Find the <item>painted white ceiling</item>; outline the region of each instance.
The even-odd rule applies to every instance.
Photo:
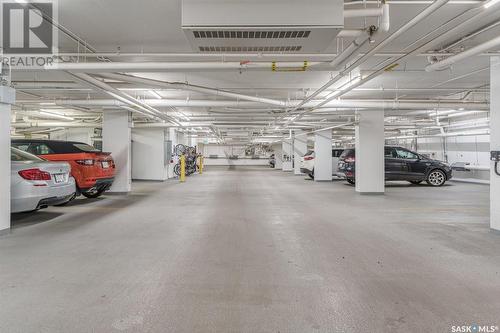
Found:
[[[145,53],[194,53],[181,27],[181,0],[85,0],[59,0],[59,23],[86,42],[98,52]],[[426,57],[416,56],[406,60],[391,72],[386,73],[344,96],[343,98],[370,99],[413,99],[462,98],[458,93],[472,89],[487,89],[489,81],[489,59],[485,56],[477,56],[462,62],[444,71],[427,73],[424,69],[428,62]],[[154,73],[135,73],[160,80],[185,82],[270,98],[291,99],[303,98],[324,84],[336,73],[324,71],[291,72],[251,71],[228,71],[222,72]],[[110,98],[103,94],[86,89],[76,90],[35,89],[41,85],[33,82],[58,82],[62,87],[72,79],[63,72],[14,72],[13,79],[14,83],[25,82],[28,88],[19,90],[18,98],[23,100],[40,98],[61,99]],[[439,33],[438,26],[479,5],[473,3],[446,5],[381,51],[398,53],[412,50],[414,41],[428,34]],[[391,29],[387,36],[423,10],[427,5],[409,0],[391,4]],[[215,97],[191,92],[172,90],[159,91],[164,98],[186,99],[214,99]],[[500,25],[467,41],[460,47],[469,48],[500,34]],[[59,39],[60,52],[83,52],[82,47],[61,33]],[[375,19],[346,19],[345,28],[362,28],[376,23]],[[326,48],[325,53],[336,53],[349,44],[350,40],[337,40]],[[371,71],[387,57],[373,57],[361,67],[361,71]],[[500,12],[496,11],[488,18],[477,24],[477,29],[500,18]],[[473,100],[488,100],[488,94],[484,90],[467,96]],[[109,58],[113,61],[159,60],[154,58]],[[433,91],[409,91],[408,88],[440,88]],[[464,14],[462,19],[454,21],[452,27],[465,19],[470,15]],[[361,8],[363,5],[349,5],[348,8]],[[180,57],[167,60],[185,61]],[[365,51],[375,44],[365,46]],[[287,15],[283,12],[275,15]]]

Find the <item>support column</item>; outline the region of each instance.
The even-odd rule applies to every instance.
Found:
[[[9,230],[11,225],[10,217],[11,205],[10,193],[11,189],[11,164],[10,149],[11,145],[10,140],[11,106],[15,101],[15,89],[8,87],[0,86],[0,188],[2,189],[0,192],[0,234]]]
[[[500,151],[500,57],[496,56],[490,58],[490,91],[491,95],[490,100],[490,151]],[[500,176],[495,173],[495,163],[491,161],[490,190],[490,227],[496,230],[500,230]]]
[[[294,136],[293,146],[294,160],[294,174],[297,175],[302,175],[301,171],[300,170],[300,161],[303,155],[305,155],[307,151],[307,135],[302,131],[295,131]]]
[[[170,160],[170,156],[167,152],[166,130],[162,128],[134,128],[132,131],[132,179],[137,180],[143,180],[164,181],[168,179],[167,171]]]
[[[293,165],[292,158],[293,154],[292,141],[294,139],[290,138],[292,139],[284,139],[282,143],[282,149],[283,161],[282,170],[285,171],[292,171],[293,169]]]
[[[356,154],[355,169],[356,191],[362,194],[383,194],[385,190],[385,172],[384,149],[385,142],[384,129],[384,110],[377,110],[375,111],[366,111],[356,112],[357,119],[358,123],[355,127],[355,134],[356,138],[355,143]]]
[[[116,171],[114,183],[110,190],[113,193],[127,193],[131,191],[131,118],[129,112],[116,111],[107,111],[103,113],[103,124],[102,128],[103,144],[103,151],[112,153],[116,166]]]
[[[332,181],[332,175],[333,171],[332,164],[332,130],[330,129],[320,131],[315,133],[315,142],[314,149],[315,153],[314,166],[314,181]]]
[[[283,152],[282,148],[283,148],[281,143],[278,143],[273,146],[273,148],[275,156],[275,169],[280,170],[282,170],[283,166]]]

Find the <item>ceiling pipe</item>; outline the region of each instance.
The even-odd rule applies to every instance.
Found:
[[[86,74],[82,73],[78,73],[66,72],[78,81],[92,88],[105,93],[115,98],[117,102],[120,101],[124,103],[117,105],[120,106],[125,106],[129,105],[133,107],[134,112],[141,114],[151,119],[155,119],[155,117],[158,117],[158,113],[150,110],[146,107],[140,105],[139,101],[135,100],[132,100],[133,98],[127,94],[123,93],[101,81],[98,80]]]
[[[243,53],[155,53],[118,53],[106,52],[104,53],[87,54],[81,53],[58,53],[59,57],[71,57],[75,58],[79,57],[88,59],[99,58],[126,58],[130,57],[137,58],[178,58],[184,61],[187,59],[202,59],[206,61],[210,59],[213,61],[228,61],[232,59],[254,60],[261,63],[265,59],[272,61],[277,61],[280,59],[288,59],[299,58],[300,60],[307,59],[323,62],[338,56],[340,54],[332,53]],[[356,37],[365,31],[365,29],[349,29],[340,31],[337,37],[352,38]],[[398,52],[380,52],[371,56],[376,57],[392,57],[404,55],[404,53]],[[453,55],[453,53],[447,52],[443,53],[433,52],[428,52],[417,55],[423,57],[443,55],[448,56]],[[490,53],[484,53],[480,55],[484,56],[499,55],[499,52],[494,52]]]
[[[359,36],[364,34],[366,30],[367,29],[343,29],[338,33],[336,37],[339,38],[354,38],[359,37]]]
[[[141,84],[170,89],[176,89],[193,91],[218,96],[222,96],[237,99],[252,101],[282,107],[286,107],[287,103],[282,101],[266,98],[252,96],[211,88],[186,83],[174,82],[167,82],[146,78],[129,75],[119,74],[106,74],[102,76],[117,80]]]
[[[105,73],[114,72],[130,72],[167,71],[171,72],[182,71],[187,71],[238,70],[267,69],[271,71],[273,67],[278,68],[304,68],[304,61],[301,62],[79,62],[69,62],[55,63],[51,65],[44,66],[43,70],[61,70],[74,72],[82,72],[86,73],[91,72]],[[312,66],[320,64],[320,62],[312,62],[307,65]]]
[[[443,70],[447,68],[457,62],[462,61],[466,59],[496,47],[500,45],[500,36],[492,39],[484,43],[478,45],[467,50],[450,57],[446,58],[443,60],[434,63],[427,66],[425,69],[428,72]]]
[[[374,8],[370,8],[352,9],[348,9],[344,10],[344,18],[353,18],[374,17],[379,17],[383,15],[383,11],[382,7],[378,7]]]
[[[327,104],[331,101],[364,84],[376,77],[386,72],[396,65],[402,60],[408,57],[418,54],[431,46],[429,45],[436,45],[444,41],[455,34],[462,32],[470,25],[474,23],[478,20],[490,15],[492,13],[486,10],[482,5],[472,10],[480,12],[467,20],[421,46],[406,54],[390,62],[390,64],[383,67],[357,82],[346,89],[336,94],[332,97],[320,103],[315,107],[320,107]],[[310,110],[305,110],[303,114],[307,113]],[[300,119],[300,116],[296,119],[296,120]]]
[[[345,99],[341,100],[334,100],[324,105],[327,108],[339,108],[394,109],[404,109],[408,110],[413,109],[456,109],[461,108],[473,110],[485,110],[489,109],[489,104],[481,102],[461,102],[434,100],[425,100],[421,101],[417,100],[354,100]],[[205,107],[255,108],[261,106],[259,102],[241,101],[217,100],[200,100],[146,99],[140,101],[152,107]],[[107,99],[89,100],[85,99],[83,100],[52,100],[51,102],[61,106],[89,106],[112,107],[119,107],[127,103],[113,99]],[[314,107],[318,101],[312,101],[304,106],[307,107]],[[32,101],[32,104],[39,104],[43,105],[44,102],[36,101]],[[293,105],[299,101],[289,101]]]
[[[370,30],[366,31],[355,39],[344,51],[333,60],[330,64],[333,70],[335,70],[346,63],[353,55],[359,49],[368,42],[372,32],[371,28]]]
[[[362,56],[351,64],[344,70],[312,94],[297,106],[293,109],[295,110],[303,106],[322,92],[339,81],[348,74],[360,65],[362,64],[374,54],[391,43],[400,36],[433,13],[438,9],[445,5],[450,0],[436,0],[433,4],[427,7],[412,19],[399,28],[393,33]],[[377,30],[374,34],[377,34]]]
[[[168,116],[152,107],[148,104],[136,99],[129,95],[120,91],[97,79],[90,76],[90,75],[82,73],[76,73],[69,72],[67,73],[79,81],[87,84],[117,99],[122,102],[127,106],[132,107],[130,111],[134,110],[139,113],[147,117],[154,119],[159,119],[169,121],[175,124],[179,125],[180,123],[175,119],[169,116]]]
[[[55,127],[74,128],[88,128],[99,127],[103,126],[99,123],[92,123],[70,122],[56,122],[34,121],[28,121],[30,122],[16,123],[11,123],[11,127],[18,129],[31,128],[51,128]]]

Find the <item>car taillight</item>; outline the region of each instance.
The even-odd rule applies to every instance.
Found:
[[[19,171],[18,173],[23,179],[37,181],[46,181],[51,180],[51,176],[49,172],[42,171],[39,169],[27,169],[25,170]]]
[[[76,163],[82,165],[89,166],[93,166],[95,162],[95,160],[91,159],[85,159],[83,160],[76,160]]]
[[[305,161],[313,160],[315,158],[311,156],[307,156],[305,157],[304,158]]]
[[[351,163],[355,162],[355,158],[349,157],[351,158],[346,158],[345,161],[347,163]]]

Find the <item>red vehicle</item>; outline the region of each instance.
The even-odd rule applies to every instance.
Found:
[[[110,153],[104,153],[85,143],[49,140],[27,139],[14,139],[11,146],[38,156],[46,160],[53,161],[63,161],[68,162],[71,166],[71,175],[75,178],[77,187],[77,194],[81,194],[88,198],[97,198],[104,192],[110,188],[114,180],[115,172],[115,163]]]

